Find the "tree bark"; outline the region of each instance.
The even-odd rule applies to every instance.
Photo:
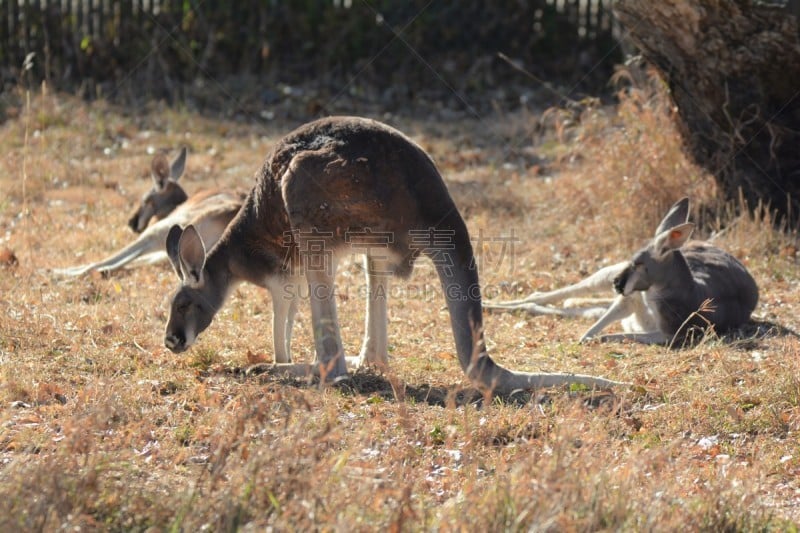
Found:
[[[761,202],[785,216],[793,228],[800,218],[800,49],[797,20],[789,8],[746,0],[661,0],[654,2],[635,0],[617,0],[614,7],[617,16],[644,57],[659,70],[667,84],[678,111],[681,132],[689,152],[696,162],[713,173],[726,200],[737,200],[741,193],[751,210]]]

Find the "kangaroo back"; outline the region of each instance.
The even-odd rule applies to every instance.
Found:
[[[592,316],[597,319],[581,338],[581,342],[595,338],[609,325],[620,322],[625,333],[601,335],[600,341],[633,340],[637,342],[662,344],[672,342],[677,333],[685,333],[694,327],[705,328],[712,324],[718,332],[735,328],[748,320],[758,300],[758,289],[753,279],[742,264],[731,255],[706,243],[688,240],[694,227],[689,221],[689,198],[682,198],[670,207],[657,227],[653,239],[630,260],[605,267],[575,284],[543,293],[534,293],[523,299],[506,302],[495,302],[485,305],[490,309],[520,309],[532,314],[553,314],[565,316]],[[548,306],[563,299],[589,295],[612,288],[621,295],[606,303],[599,316],[595,314],[596,308],[563,309]]]
[[[718,333],[737,327],[748,321],[758,299],[758,290],[754,280],[741,263],[730,254],[707,243],[688,240],[694,228],[692,223],[682,223],[660,232],[650,244],[635,254],[629,266],[614,281],[616,289],[627,297],[635,291],[644,291],[645,302],[652,310],[661,333],[671,337],[678,333],[685,335],[693,327],[705,328],[712,325]]]
[[[167,258],[165,250],[167,234],[172,226],[177,225],[183,227],[193,224],[209,247],[219,239],[227,225],[239,210],[244,199],[243,195],[216,190],[203,190],[188,198],[178,181],[185,169],[187,151],[184,147],[170,164],[164,154],[156,154],[151,164],[153,188],[145,194],[139,206],[128,224],[133,230],[141,234],[138,238],[113,254],[97,262],[80,266],[53,270],[54,275],[68,277],[77,277],[93,271],[108,272],[124,267],[155,263]],[[148,225],[152,218],[159,219],[154,224]]]
[[[183,282],[173,297],[164,344],[176,353],[186,350],[209,324],[234,285],[242,281],[285,286],[299,272],[304,273],[309,289],[316,357],[315,368],[330,381],[344,376],[351,361],[358,367],[364,358],[347,358],[342,345],[334,292],[335,252],[343,248],[365,248],[372,261],[382,263],[381,273],[370,273],[375,288],[381,287],[383,275],[410,276],[414,260],[423,253],[434,261],[447,301],[459,362],[473,383],[484,390],[503,392],[573,382],[594,386],[609,386],[616,383],[600,378],[570,374],[531,374],[504,370],[487,355],[483,341],[480,287],[469,234],[435,165],[423,150],[397,130],[371,120],[354,117],[330,117],[302,126],[282,139],[267,157],[249,197],[216,246],[210,248],[202,261],[192,261],[189,243],[198,240],[177,228],[171,242],[179,244],[170,258],[181,267]],[[366,331],[385,342],[386,314],[382,308],[386,299],[371,292]],[[376,249],[368,244],[376,235],[385,241]],[[308,366],[293,369],[307,373]]]
[[[756,282],[741,262],[734,256],[720,249],[703,242],[693,241],[683,247],[681,251],[684,256],[702,297],[711,301],[709,318],[719,332],[727,331],[746,323],[757,305],[759,293]]]

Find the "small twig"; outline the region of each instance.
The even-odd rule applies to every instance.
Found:
[[[538,83],[553,94],[573,105],[579,104],[578,102],[568,96],[563,94],[556,89],[548,82],[538,77],[528,70],[523,67],[519,62],[513,60],[500,51],[496,55],[516,70],[522,73],[533,80]]]
[[[28,225],[27,221],[28,213],[27,185],[28,177],[27,167],[29,144],[30,116],[31,114],[31,101],[30,88],[28,87],[25,92],[26,96],[26,105],[23,150],[22,173],[22,199],[21,228],[29,261],[34,257],[31,251],[31,246],[28,231]]]
[[[713,325],[710,320],[701,314],[704,312],[713,312],[715,308],[712,304],[712,299],[706,298],[701,304],[698,310],[691,313],[684,321],[673,336],[673,337],[668,346],[668,349],[672,350],[676,342],[681,331],[688,326],[690,322],[694,317],[698,317],[707,324],[706,331],[713,330]]]

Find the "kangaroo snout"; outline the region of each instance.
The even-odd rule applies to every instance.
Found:
[[[179,334],[171,333],[165,336],[165,346],[169,349],[174,353],[180,353],[186,350],[186,340],[184,336]]]
[[[630,265],[622,271],[619,275],[614,278],[613,283],[614,290],[619,294],[624,294],[624,289],[633,268],[634,266]]]
[[[128,226],[136,233],[141,233],[143,229],[139,229],[139,215],[141,211],[137,210],[128,221]]]

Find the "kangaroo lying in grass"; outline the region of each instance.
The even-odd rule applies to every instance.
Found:
[[[688,222],[689,199],[683,198],[672,206],[656,230],[653,240],[633,256],[632,260],[606,267],[576,284],[548,292],[534,293],[522,300],[488,303],[483,306],[488,309],[523,310],[533,314],[550,314],[599,318],[581,337],[581,343],[594,338],[613,322],[621,321],[624,333],[600,336],[601,341],[618,341],[627,339],[650,344],[663,344],[684,340],[692,330],[712,327],[715,332],[721,333],[738,327],[747,322],[758,301],[758,287],[744,266],[732,255],[705,242],[688,240],[695,226]],[[619,294],[607,308],[556,308],[547,306],[560,301],[595,294],[612,288]]]
[[[203,190],[189,197],[178,182],[184,171],[187,153],[184,147],[170,164],[164,154],[155,155],[151,164],[152,188],[143,197],[140,204],[128,222],[130,228],[141,235],[134,241],[113,254],[97,262],[53,271],[57,275],[68,277],[80,276],[93,271],[106,272],[140,264],[150,264],[166,259],[165,247],[167,234],[173,225],[187,226],[191,223],[202,236],[205,242],[212,244],[218,240],[227,225],[241,207],[243,195],[216,190]],[[148,226],[153,218],[158,221]]]
[[[619,384],[606,379],[576,374],[536,374],[510,371],[496,364],[487,354],[483,338],[481,298],[477,269],[467,228],[432,160],[423,150],[396,129],[364,118],[331,117],[306,124],[284,137],[270,152],[245,203],[216,245],[207,249],[195,226],[173,227],[167,239],[167,252],[182,283],[172,298],[164,345],[177,354],[188,349],[211,322],[235,286],[245,281],[267,288],[272,292],[274,339],[286,342],[280,353],[276,352],[277,369],[301,376],[316,371],[327,381],[346,377],[348,370],[365,364],[388,365],[386,296],[390,276],[410,277],[415,260],[422,254],[432,259],[445,293],[459,363],[468,377],[482,390],[503,392],[569,383],[603,387]],[[365,341],[359,357],[346,357],[342,346],[334,290],[337,257],[354,249],[366,254],[368,285]],[[300,284],[308,283],[316,357],[312,365],[291,364],[289,345],[292,321]],[[376,235],[382,238],[376,247]]]

